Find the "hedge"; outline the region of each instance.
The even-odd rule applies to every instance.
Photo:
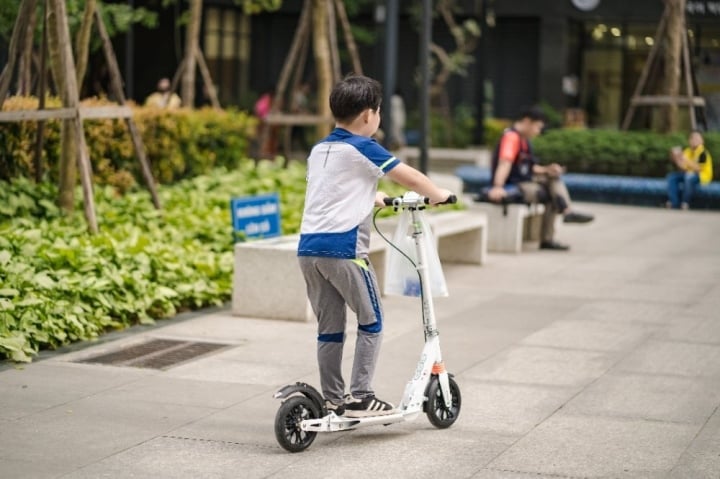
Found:
[[[651,132],[602,130],[555,129],[545,133],[533,141],[535,154],[539,157],[542,163],[556,162],[566,166],[570,172],[657,177],[663,177],[674,168],[669,158],[669,151],[675,145],[687,145],[687,134],[681,133],[666,135]],[[713,156],[715,171],[720,172],[720,132],[704,133],[705,145]]]
[[[230,110],[216,110],[208,108],[197,110],[166,110],[154,108],[133,107],[134,119],[138,126],[155,179],[161,183],[168,183],[206,173],[217,167],[233,168],[248,155],[250,143],[255,134],[256,120],[247,113]],[[123,120],[85,120],[84,126],[95,183],[112,185],[124,192],[142,180],[130,136]],[[34,150],[37,122],[0,123],[0,180],[34,176]],[[56,180],[60,151],[60,120],[45,121],[44,143],[42,168],[50,182]],[[38,99],[30,97],[11,97],[3,104],[3,110],[37,109]],[[90,99],[82,102],[84,106],[107,105],[112,103],[104,99]],[[48,98],[47,107],[59,107],[58,99]]]

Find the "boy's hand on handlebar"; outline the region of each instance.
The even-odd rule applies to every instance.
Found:
[[[376,207],[381,207],[385,206],[384,198],[389,198],[389,197],[386,193],[379,191],[377,191],[375,197],[375,201],[374,203]]]
[[[445,203],[449,202],[450,198],[454,196],[452,192],[446,189],[439,189],[439,195],[440,196],[431,198],[430,203],[434,205]]]

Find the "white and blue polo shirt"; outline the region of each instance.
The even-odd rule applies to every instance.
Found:
[[[373,139],[353,134],[343,128],[335,128],[330,135],[314,146],[307,160],[307,187],[298,252],[298,256],[314,256],[353,259],[368,257],[371,217],[379,178],[399,164],[399,160]]]

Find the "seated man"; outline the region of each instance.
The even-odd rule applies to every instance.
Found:
[[[544,115],[539,110],[531,109],[520,114],[512,126],[504,132],[493,155],[492,168],[492,186],[486,194],[491,201],[500,202],[508,195],[508,191],[516,189],[520,191],[525,202],[532,203],[545,203],[545,212],[542,220],[540,249],[568,250],[569,246],[554,241],[554,225],[556,214],[563,214],[565,223],[586,223],[593,220],[593,216],[573,211],[567,189],[561,178],[564,168],[555,163],[545,166],[538,164],[537,158],[533,155],[530,140],[539,135],[544,126]]]
[[[181,100],[178,95],[171,91],[171,81],[167,78],[161,78],[158,82],[157,87],[157,91],[148,96],[145,102],[145,106],[158,108],[173,109],[181,108]]]
[[[710,183],[713,177],[712,158],[704,146],[704,139],[699,131],[694,131],[689,134],[688,142],[689,146],[683,150],[679,147],[672,148],[671,158],[680,171],[673,172],[667,175],[669,200],[666,207],[688,209],[693,193],[699,186]]]

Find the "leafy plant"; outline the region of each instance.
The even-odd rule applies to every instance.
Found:
[[[52,201],[57,188],[51,184],[36,185],[23,178],[0,187],[0,346],[0,355],[16,361],[28,361],[40,348],[55,348],[69,342],[94,338],[106,331],[174,315],[179,311],[220,304],[231,296],[233,260],[229,201],[230,197],[280,191],[283,230],[287,233],[298,232],[304,197],[305,168],[296,162],[286,169],[279,164],[244,160],[236,170],[222,169],[160,189],[164,210],[154,211],[147,192],[137,191],[120,197],[112,187],[97,188],[95,196],[101,232],[95,236],[88,235],[81,215],[62,217]]]
[[[669,160],[669,151],[674,146],[687,144],[686,134],[673,134],[669,135],[643,131],[633,131],[627,132],[611,130],[600,130],[554,129],[533,140],[534,150],[543,162],[557,162],[567,166],[569,171],[573,172],[660,177],[665,175],[674,168]],[[705,145],[714,157],[716,169],[720,166],[720,133],[704,133]]]

